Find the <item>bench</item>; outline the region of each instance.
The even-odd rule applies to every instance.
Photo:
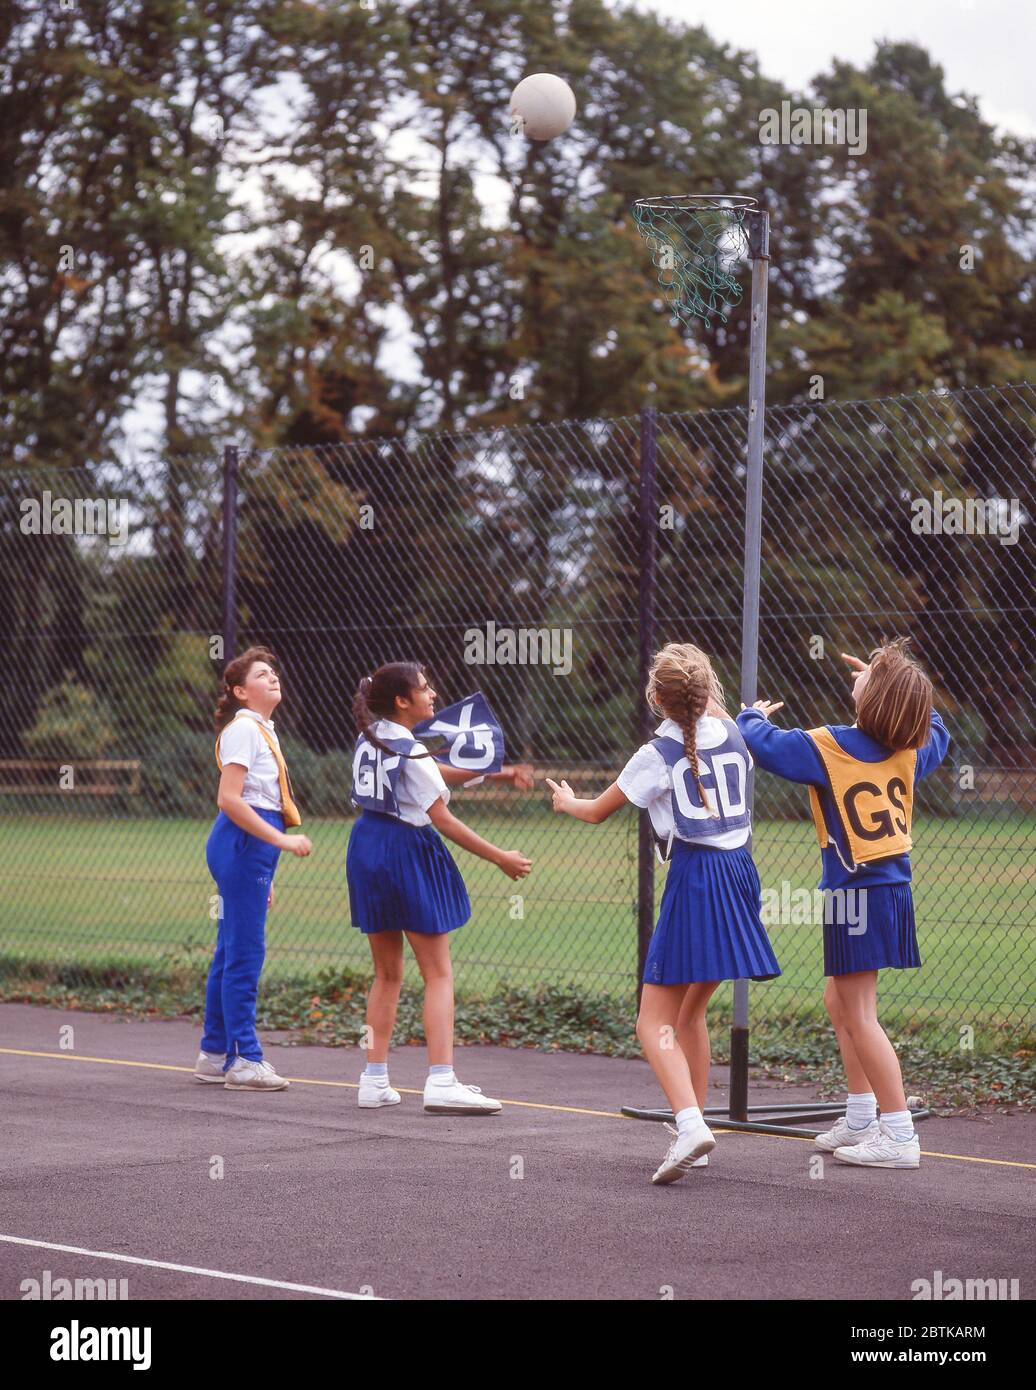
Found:
[[[0,759],[0,795],[43,794],[112,796],[118,794],[139,795],[141,762],[137,759],[66,759]],[[72,786],[61,786],[62,769],[72,768]]]

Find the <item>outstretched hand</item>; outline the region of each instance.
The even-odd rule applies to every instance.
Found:
[[[771,703],[765,700],[758,700],[750,707],[759,711],[768,719],[771,715],[784,707],[784,702]],[[742,704],[740,708],[745,709],[749,707]]]
[[[545,778],[546,783],[551,789],[553,794],[552,801],[553,810],[557,813],[563,813],[568,811],[571,805],[576,799],[570,785],[563,779],[560,785],[549,778]]]
[[[534,767],[529,764],[515,764],[509,769],[514,790],[528,791],[532,789],[534,784]]]
[[[527,875],[532,867],[532,861],[520,851],[504,851],[498,861],[498,866],[509,879],[518,880]]]

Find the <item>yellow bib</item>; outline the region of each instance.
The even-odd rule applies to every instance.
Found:
[[[826,726],[806,731],[816,746],[826,770],[838,816],[853,862],[845,867],[852,869],[860,864],[908,852],[912,847],[911,830],[913,791],[917,749],[898,750],[879,762],[863,762],[846,753]],[[820,845],[825,848],[831,841],[816,788],[809,786],[811,808]]]
[[[285,761],[279,747],[267,729],[257,721],[254,721],[258,730],[269,746],[277,763],[282,803],[283,815],[286,827],[295,827],[301,825],[301,817],[293,797],[290,781]],[[219,752],[220,739],[223,731],[216,738],[215,753],[217,767],[221,772],[223,767]]]

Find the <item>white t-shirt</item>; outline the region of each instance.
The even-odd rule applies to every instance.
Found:
[[[400,774],[395,791],[400,819],[411,825],[422,826],[432,824],[426,810],[440,797],[445,804],[449,802],[450,792],[434,757],[403,757],[400,762]],[[392,721],[380,720],[374,726],[374,734],[384,741],[401,738],[413,738],[412,731]],[[423,743],[416,740],[409,753],[418,754],[427,751]]]
[[[279,744],[273,722],[248,709],[241,709],[226,727],[220,736],[220,759],[224,765],[231,763],[243,766],[246,770],[242,793],[243,800],[251,806],[277,812],[284,811],[276,758],[257,726],[261,724],[271,734],[279,749]]]
[[[617,779],[618,787],[632,804],[648,810],[655,834],[668,841],[671,835],[684,839],[676,833],[672,810],[670,769],[657,749],[649,743],[641,746],[629,760]],[[696,727],[696,746],[700,751],[722,745],[726,741],[727,732],[721,719],[703,715]],[[749,827],[696,838],[692,843],[718,849],[735,849],[746,843],[752,833]],[[670,736],[683,742],[683,732],[675,721],[666,718],[655,731],[657,737]]]

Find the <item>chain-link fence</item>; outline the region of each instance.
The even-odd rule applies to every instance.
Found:
[[[642,735],[639,638],[654,613],[652,641],[693,640],[710,652],[735,705],[741,640],[746,412],[718,410],[318,447],[247,450],[140,471],[0,472],[0,641],[6,676],[0,691],[0,813],[3,817],[0,951],[8,974],[58,963],[69,978],[207,956],[216,930],[204,846],[217,784],[210,718],[228,630],[238,651],[254,640],[270,645],[282,663],[286,698],[275,716],[315,853],[304,861],[282,857],[268,935],[271,974],[367,963],[366,944],[350,925],[343,864],[350,827],[351,700],[359,678],[387,659],[422,660],[443,704],[482,688],[506,731],[509,757],[536,764],[536,792],[486,787],[456,794],[452,809],[484,836],[534,859],[534,872],[517,886],[483,861],[459,854],[475,914],[453,940],[458,988],[468,992],[546,981],[631,999],[637,971],[638,820],[631,810],[596,828],[552,815],[541,777],[555,771],[589,791],[610,782]],[[759,694],[787,702],[780,723],[850,722],[849,683],[838,652],[866,653],[881,635],[909,633],[934,678],[954,742],[946,766],[919,789],[913,858],[923,970],[883,975],[883,1002],[902,1024],[973,1029],[1002,1044],[1031,1030],[1036,961],[1032,888],[1036,789],[1032,692],[1034,599],[1031,481],[1036,447],[1036,389],[1024,386],[770,410],[767,417]],[[782,979],[752,990],[752,1016],[819,1017],[823,949],[815,896],[819,857],[804,790],[757,776],[754,848]],[[224,487],[231,486],[237,527],[225,527]],[[640,506],[649,469],[658,513]]]

